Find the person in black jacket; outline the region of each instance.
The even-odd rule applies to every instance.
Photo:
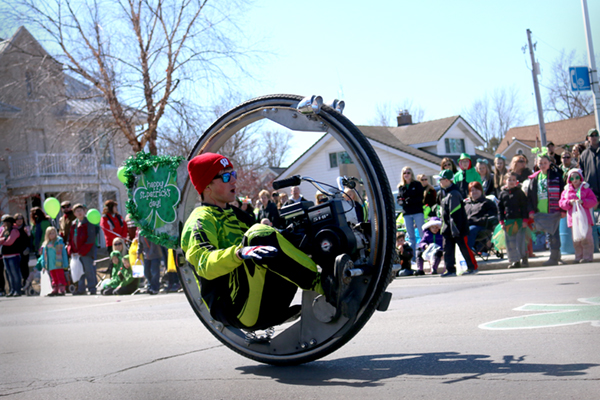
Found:
[[[262,203],[258,212],[257,221],[261,221],[266,218],[270,221],[275,228],[282,228],[282,222],[276,205],[271,199],[270,193],[266,190],[261,190],[259,193],[259,198]]]
[[[458,246],[466,262],[468,270],[463,273],[464,275],[477,273],[477,264],[474,256],[468,245],[467,235],[469,231],[467,215],[466,215],[463,198],[457,186],[452,182],[453,174],[450,170],[442,170],[438,176],[441,189],[438,195],[439,203],[441,204],[442,232],[444,248],[444,260],[446,271],[441,277],[451,277],[456,276],[455,257],[455,248]]]
[[[397,274],[397,276],[410,276],[414,274],[414,272],[411,267],[411,261],[413,257],[413,250],[409,244],[405,240],[406,236],[405,232],[397,232],[397,238],[396,245],[401,266],[401,270]]]
[[[561,242],[558,221],[567,214],[560,208],[559,201],[564,188],[564,184],[562,172],[552,163],[548,154],[538,154],[538,167],[541,169],[529,176],[529,185],[527,191],[529,219],[535,219],[536,226],[544,225],[548,230],[544,229],[550,236],[550,259],[543,263],[544,266],[562,264],[560,248]]]
[[[507,186],[500,193],[498,206],[500,223],[504,229],[509,262],[510,262],[509,268],[529,267],[526,235],[528,212],[528,201],[518,182],[518,174],[514,172],[506,173]]]
[[[480,231],[492,229],[498,223],[497,220],[498,210],[495,203],[491,200],[487,199],[483,194],[483,186],[478,182],[471,182],[468,187],[469,191],[469,196],[465,201],[465,210],[467,215],[469,226],[468,244],[471,249],[474,249],[475,241]]]
[[[419,237],[423,236],[422,225],[424,224],[423,201],[424,188],[422,184],[416,180],[413,172],[410,167],[403,167],[402,172],[401,179],[398,185],[398,191],[397,202],[404,209],[403,214],[410,245],[416,249],[417,241],[415,233],[415,227],[419,233]],[[413,255],[413,261],[415,260]]]

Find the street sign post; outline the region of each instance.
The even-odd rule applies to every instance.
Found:
[[[589,69],[587,66],[580,66],[576,67],[569,67],[569,75],[571,79],[571,91],[587,91],[591,90],[591,85]]]

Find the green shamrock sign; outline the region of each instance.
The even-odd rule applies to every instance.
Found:
[[[167,223],[173,223],[176,218],[176,209],[179,203],[181,195],[170,170],[166,167],[160,167],[156,166],[147,170],[142,176],[139,184],[133,194],[133,198],[142,217],[147,222],[149,227],[155,228],[159,228],[163,226]]]
[[[139,153],[134,157],[130,157],[120,171],[119,179],[124,183],[128,190],[129,198],[126,207],[134,222],[140,229],[140,234],[155,243],[170,248],[177,248],[179,244],[179,232],[177,224],[177,209],[181,200],[181,189],[177,181],[177,177],[187,171],[183,157],[155,156],[148,153]]]

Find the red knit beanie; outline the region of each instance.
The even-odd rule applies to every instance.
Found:
[[[217,175],[222,170],[229,167],[233,168],[232,163],[225,157],[221,155],[213,153],[204,153],[193,158],[188,164],[188,172],[191,180],[198,193],[201,194]]]

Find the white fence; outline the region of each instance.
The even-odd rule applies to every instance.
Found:
[[[96,159],[93,154],[62,154],[40,153],[35,152],[27,155],[13,157],[9,157],[10,179],[18,179],[34,177],[51,176],[89,176],[97,175],[98,171]]]

